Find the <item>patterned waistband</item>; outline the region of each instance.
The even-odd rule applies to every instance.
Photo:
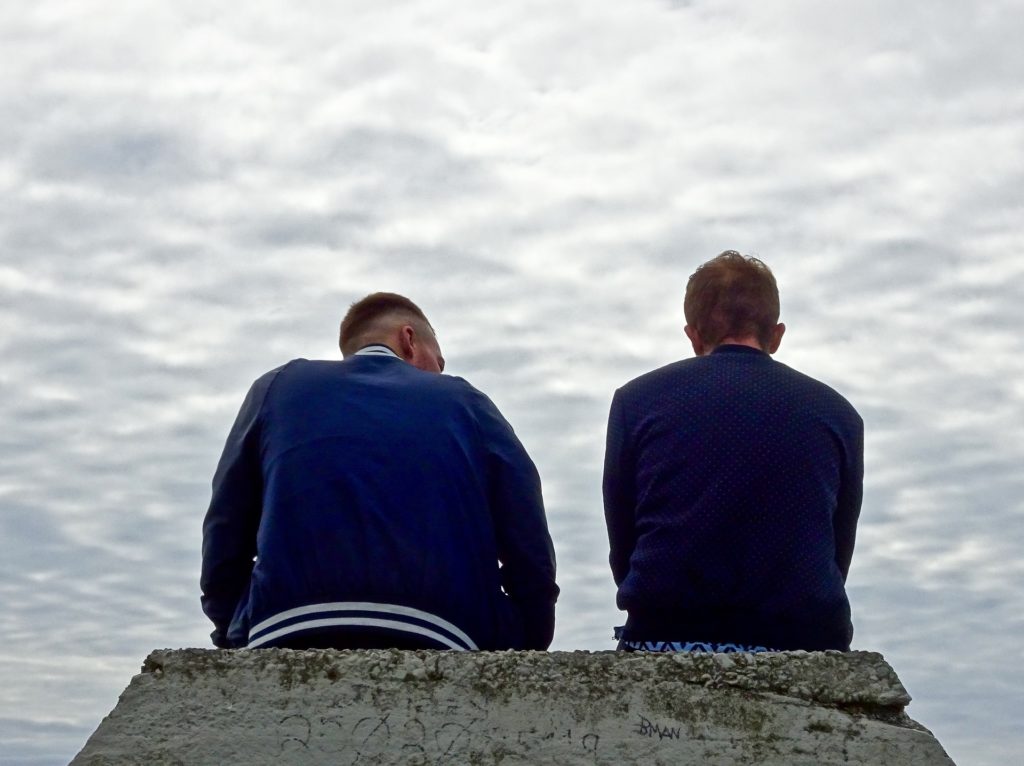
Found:
[[[780,650],[763,646],[734,643],[704,642],[645,641],[631,641],[621,640],[616,648],[620,651],[633,652],[666,652],[725,653],[749,653],[776,652]]]

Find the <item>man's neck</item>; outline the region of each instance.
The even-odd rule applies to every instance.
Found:
[[[727,345],[737,345],[749,347],[761,351],[766,351],[758,340],[753,336],[747,336],[743,337],[728,337],[723,339],[713,347],[706,352],[710,353],[719,347]]]

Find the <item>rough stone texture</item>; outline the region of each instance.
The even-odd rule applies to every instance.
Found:
[[[154,651],[74,762],[72,766],[111,766],[124,764],[332,764],[503,764],[608,764],[809,765],[840,764],[953,764],[934,737],[903,712],[911,699],[890,666],[876,653],[800,652],[752,655],[641,654],[570,652],[297,651],[262,649],[234,651],[196,650]]]

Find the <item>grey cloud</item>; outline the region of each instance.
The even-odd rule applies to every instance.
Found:
[[[130,184],[134,187],[148,187],[158,191],[163,183],[179,183],[185,180],[195,180],[202,171],[196,157],[196,147],[182,136],[166,129],[146,128],[126,129],[121,126],[57,136],[44,142],[34,150],[29,171],[38,178],[54,181],[89,182],[97,184]]]
[[[368,207],[378,207],[396,198],[428,196],[433,199],[469,194],[481,187],[485,178],[484,170],[471,160],[458,156],[436,139],[410,132],[366,127],[349,129],[338,137],[323,141],[313,149],[307,161],[309,170],[316,173],[342,174],[351,180],[365,197]]]
[[[375,254],[379,259],[397,263],[403,273],[408,273],[427,284],[434,285],[453,300],[467,303],[459,288],[465,286],[468,280],[473,280],[473,304],[478,306],[489,292],[502,288],[512,288],[517,272],[513,262],[505,261],[488,253],[467,249],[462,242],[454,241],[444,245],[426,246],[420,244],[408,243],[398,247],[392,246],[376,248]]]
[[[374,222],[368,213],[339,211],[327,214],[295,213],[281,211],[265,215],[260,215],[256,224],[244,232],[256,246],[263,245],[275,249],[296,246],[315,245],[336,248],[357,240],[357,236]]]
[[[58,196],[44,201],[29,200],[24,197],[9,198],[3,205],[3,215],[0,219],[0,236],[5,248],[4,263],[37,269],[55,263],[74,264],[82,254],[110,249],[121,249],[144,240],[141,223],[133,218],[131,204],[108,197],[87,201]]]
[[[10,753],[0,753],[0,766],[64,766],[77,751],[91,732],[90,726],[80,724],[76,725],[57,721],[39,722],[27,717],[23,718],[6,717],[0,719],[0,740],[10,749]]]

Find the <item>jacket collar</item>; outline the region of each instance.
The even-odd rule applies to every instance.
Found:
[[[711,352],[711,355],[720,354],[728,354],[733,353],[754,355],[769,356],[765,351],[741,344],[726,343],[715,347]]]
[[[389,347],[383,344],[373,344],[360,348],[353,356],[368,355],[389,356],[400,359],[400,357]]]

